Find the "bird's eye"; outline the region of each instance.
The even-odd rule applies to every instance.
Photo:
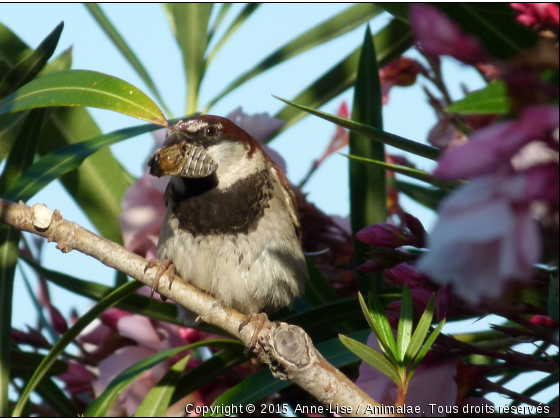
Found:
[[[206,136],[209,137],[213,137],[217,135],[217,128],[213,126],[210,126],[206,128]]]

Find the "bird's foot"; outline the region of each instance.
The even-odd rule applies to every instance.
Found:
[[[249,353],[254,350],[258,341],[258,337],[260,332],[268,320],[268,316],[264,313],[260,313],[256,314],[254,313],[245,316],[240,324],[238,331],[239,333],[246,326],[250,323],[254,323],[254,331],[251,339],[249,344],[245,350],[245,356],[248,356]]]
[[[163,261],[156,259],[151,259],[144,269],[145,274],[149,269],[154,268],[158,268],[152,284],[150,299],[154,297],[152,296],[159,286],[160,279],[166,272],[170,270],[169,285],[170,290],[176,273],[176,269],[174,265],[168,260],[163,260]],[[164,300],[163,296],[161,300]]]

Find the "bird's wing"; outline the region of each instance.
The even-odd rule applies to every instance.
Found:
[[[279,166],[272,162],[270,162],[271,168],[271,175],[277,179],[282,188],[282,192],[283,200],[285,207],[289,214],[293,223],[296,233],[301,243],[301,234],[302,234],[298,207],[295,195],[291,188],[286,176]]]

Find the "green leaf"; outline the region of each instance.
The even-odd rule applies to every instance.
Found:
[[[167,114],[171,115],[169,109],[165,104],[157,88],[147,71],[138,58],[118,31],[103,12],[99,5],[96,3],[84,3],[84,4],[92,16],[101,27],[105,33],[111,40],[115,46],[127,60],[140,77],[144,82],[150,91],[162,106]]]
[[[8,417],[10,405],[8,395],[10,376],[10,351],[12,316],[12,307],[13,285],[15,270],[18,257],[18,246],[21,232],[7,225],[1,225],[0,228],[0,417]]]
[[[220,375],[225,373],[239,364],[247,360],[244,354],[244,347],[241,343],[239,350],[221,350],[215,353],[211,358],[204,361],[204,362],[190,370],[178,381],[171,403],[173,404],[196,390],[205,384],[210,382]]]
[[[342,335],[339,335],[341,342],[352,352],[365,362],[369,364],[391,379],[397,386],[402,386],[402,382],[396,369],[386,358],[386,357],[368,346],[350,338]]]
[[[411,362],[416,356],[422,345],[425,339],[429,329],[432,322],[434,310],[434,296],[432,296],[422,316],[412,337],[405,354],[404,359],[404,366],[408,366]]]
[[[396,188],[399,192],[403,193],[415,201],[424,206],[435,211],[437,210],[441,201],[447,196],[447,192],[438,188],[427,187],[398,180],[391,180],[391,185]]]
[[[102,73],[84,70],[66,70],[41,77],[32,81],[5,98],[0,104],[0,114],[17,112],[34,108],[61,106],[85,106],[111,110],[167,127],[167,121],[161,111],[153,101],[141,91],[129,83],[117,78]]]
[[[294,98],[294,102],[313,108],[318,108],[354,85],[356,78],[361,48],[358,48],[316,80],[307,88]],[[401,56],[413,44],[409,26],[395,19],[374,36],[375,49],[379,68],[383,67]],[[270,140],[309,114],[299,109],[287,105],[276,114],[275,118],[281,119],[286,122],[282,127]]]
[[[342,153],[338,153],[347,158],[366,163],[376,165],[390,171],[408,176],[415,179],[435,185],[441,186],[445,188],[451,188],[453,184],[434,178],[431,173],[413,168],[400,165],[387,163],[383,161],[374,160],[358,156],[347,155]]]
[[[10,188],[6,194],[13,201],[21,200],[26,201],[32,197],[51,182],[71,170],[76,168],[89,156],[93,153],[105,147],[116,143],[154,130],[156,128],[151,124],[123,129],[82,142],[70,145],[56,150],[42,157],[25,171]]]
[[[143,284],[136,281],[132,281],[117,289],[113,292],[101,300],[76,322],[60,339],[52,348],[34,373],[31,379],[22,392],[20,398],[15,407],[12,416],[17,417],[21,416],[22,411],[29,397],[54,363],[55,363],[58,357],[65,349],[87,326],[107,309],[114,305],[124,298],[140,288]]]
[[[26,118],[21,128],[16,141],[8,157],[6,166],[0,178],[0,194],[6,200],[14,200],[13,194],[7,193],[6,192],[29,166],[33,163],[36,148],[43,122],[45,110],[41,109],[31,111]]]
[[[551,275],[550,285],[549,290],[549,295],[548,308],[550,317],[557,322],[559,322],[559,279],[558,275]]]
[[[188,114],[196,112],[198,107],[198,93],[205,69],[205,61],[204,57],[208,42],[208,25],[213,3],[175,3],[171,9],[174,20],[176,31],[176,37],[180,47],[182,54],[187,83],[187,100],[186,113]]]
[[[519,24],[516,20],[514,10],[506,3],[435,3],[434,6],[442,10],[455,21],[460,24],[461,28],[481,41],[485,48],[494,58],[503,59],[508,59],[535,45],[539,37],[536,32]]]
[[[9,153],[24,121],[27,116],[27,112],[23,113],[0,115],[0,161],[2,161]]]
[[[220,9],[211,29],[209,30],[208,37],[209,44],[211,40],[223,21],[228,12],[233,4],[234,3],[222,3],[220,7]]]
[[[26,374],[30,374],[34,372],[40,364],[44,360],[45,356],[37,353],[27,352],[12,349],[10,355],[12,375],[14,377],[18,377]],[[63,373],[67,370],[68,366],[65,362],[56,360],[54,364],[46,371],[46,375],[51,376],[57,376]]]
[[[386,221],[386,178],[384,169],[371,165],[366,165],[350,160],[349,165],[350,197],[350,218],[353,236],[354,252],[354,262],[356,267],[362,264],[367,258],[367,252],[371,247],[358,240],[355,235],[362,229],[368,226]],[[352,110],[352,121],[369,125],[379,130],[383,129],[382,114],[382,95],[375,49],[369,25],[367,25],[359,61]],[[385,161],[385,151],[384,144],[370,141],[370,139],[354,132],[350,132],[349,145],[350,154],[357,155],[379,161]],[[373,276],[357,271],[359,288],[362,293],[380,290],[383,279],[383,273],[378,273]]]
[[[505,114],[510,111],[511,101],[508,95],[506,82],[500,81],[496,81],[489,84],[484,88],[469,93],[465,98],[454,103],[445,109],[448,112],[459,114],[477,114],[481,115],[490,114]]]
[[[46,64],[44,68],[39,72],[38,77],[42,77],[43,76],[61,71],[70,70],[72,63],[72,51],[73,51],[72,47],[69,47],[58,56]]]
[[[352,30],[376,16],[381,10],[375,4],[367,3],[355,5],[314,27],[269,55],[251,69],[238,77],[228,85],[226,89],[212,100],[207,107],[208,109],[236,88],[273,67],[306,51],[344,34]]]
[[[398,360],[402,363],[405,359],[405,355],[409,347],[411,340],[413,325],[413,307],[412,298],[408,286],[405,284],[403,288],[400,316],[399,320],[397,336],[397,350]],[[406,365],[404,365],[405,369]]]
[[[124,391],[127,387],[145,372],[163,361],[187,350],[205,346],[223,348],[238,348],[239,342],[234,340],[222,339],[216,339],[203,341],[180,347],[167,350],[148,357],[136,363],[122,372],[114,379],[111,382],[101,395],[88,407],[84,414],[84,417],[105,417],[108,411],[120,393]]]
[[[382,304],[372,291],[368,295],[369,311],[373,320],[374,330],[378,338],[381,347],[394,364],[397,365],[398,356],[397,347],[391,326],[386,315]]]
[[[273,95],[276,98],[294,107],[338,125],[346,128],[351,131],[376,141],[416,155],[424,157],[433,160],[437,160],[440,153],[439,149],[401,137],[371,126],[346,119],[305,106],[296,103]]]
[[[445,323],[445,319],[444,318],[432,332],[424,344],[424,345],[415,359],[410,368],[409,373],[407,379],[407,384],[409,383],[416,369],[426,355],[430,348],[437,338],[443,327]]]
[[[406,23],[409,23],[408,17],[409,13],[409,7],[407,3],[396,3],[398,2],[390,3],[385,3],[381,2],[376,4],[380,7],[398,19]]]
[[[155,387],[153,387],[141,403],[134,416],[135,417],[166,417],[166,413],[171,401],[172,396],[176,388],[177,383],[186,367],[191,355],[188,355],[176,363],[165,375],[158,383]]]
[[[212,406],[243,406],[260,400],[273,393],[278,392],[292,385],[289,381],[284,381],[274,378],[269,369],[263,369],[230,389],[221,395]],[[329,363],[338,368],[360,360],[344,346],[338,338],[337,338],[316,345],[316,348]],[[365,342],[370,333],[369,329],[349,335],[353,338],[361,342]],[[214,417],[222,417],[221,412],[218,412]]]
[[[206,60],[205,66],[207,67],[217,53],[227,41],[236,31],[253,13],[262,3],[247,3],[235,19],[230,25],[226,31],[209,54]]]
[[[43,68],[54,52],[60,38],[64,25],[62,21],[40,44],[35,51],[12,68],[10,72],[6,75],[0,83],[0,99],[13,92],[33,79]]]
[[[21,58],[22,55],[27,52],[28,46],[13,32],[7,27],[0,22],[0,54],[6,63],[12,68],[14,67]]]

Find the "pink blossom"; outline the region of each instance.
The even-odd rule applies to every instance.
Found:
[[[413,59],[406,57],[400,57],[395,60],[381,69],[380,69],[379,74],[382,90],[382,94],[383,104],[388,104],[389,95],[389,91],[395,86],[407,87],[413,85],[416,81],[418,74],[427,74],[426,70],[420,63]]]
[[[462,187],[444,200],[440,207],[440,217],[431,235],[429,242],[430,252],[418,261],[418,268],[439,283],[452,283],[456,292],[468,302],[475,304],[484,297],[492,299],[500,296],[507,281],[513,279],[527,279],[533,272],[533,265],[538,262],[541,252],[541,241],[538,228],[531,215],[529,206],[526,201],[530,185],[527,173],[521,173],[511,177],[490,177],[480,178]]]
[[[68,369],[62,374],[56,377],[62,381],[65,382],[67,391],[74,395],[80,394],[86,392],[92,391],[92,381],[96,379],[95,375],[82,364],[71,361],[68,364]]]
[[[412,27],[412,31],[422,50],[427,54],[436,57],[442,55],[449,55],[467,64],[475,64],[485,60],[486,56],[478,41],[458,27],[456,23],[436,8],[423,3],[413,3],[410,7],[410,23]]]
[[[433,175],[445,179],[462,179],[498,172],[506,172],[511,170],[511,159],[525,146],[531,142],[537,140],[544,141],[552,147],[558,142],[554,140],[554,133],[558,131],[559,121],[559,106],[545,106],[536,106],[526,109],[522,114],[519,120],[496,123],[476,132],[469,138],[469,142],[462,146],[447,151],[440,160]]]
[[[420,247],[420,240],[409,232],[396,226],[386,223],[380,223],[365,228],[361,230],[356,234],[356,238],[362,242],[375,247],[386,247],[395,248],[407,245]]]
[[[511,7],[518,12],[517,21],[522,25],[536,29],[541,29],[548,26],[559,26],[559,6],[553,3],[511,3]]]
[[[431,350],[416,370],[410,382],[405,404],[409,406],[419,406],[424,413],[415,416],[440,417],[446,414],[440,414],[432,411],[429,404],[435,404],[439,406],[454,406],[458,395],[457,385],[454,379],[457,371],[457,359],[430,363]],[[389,406],[394,405],[397,400],[397,388],[392,380],[367,363],[362,362],[359,370],[359,374],[356,384],[374,399],[382,404]],[[381,352],[377,339],[373,333],[368,338],[367,345],[377,351]]]
[[[56,332],[60,334],[64,334],[68,329],[68,325],[66,321],[58,309],[51,304],[48,304],[47,307],[50,316],[51,324]]]
[[[464,133],[460,130],[454,122],[444,117],[440,117],[435,126],[433,126],[428,135],[428,142],[433,145],[443,150],[452,149],[457,147],[467,142],[467,138]]]

